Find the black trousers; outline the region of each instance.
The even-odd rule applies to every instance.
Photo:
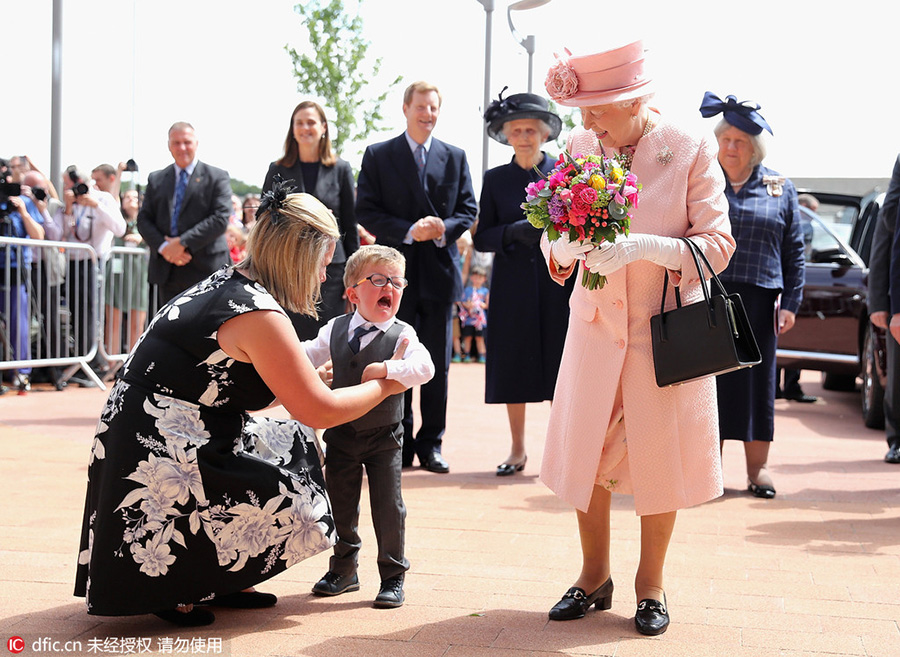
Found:
[[[406,509],[401,494],[401,464],[402,424],[362,432],[356,432],[344,426],[326,431],[324,438],[327,445],[325,464],[326,487],[332,503],[333,515],[338,536],[329,565],[330,570],[342,575],[349,575],[356,572],[359,552],[362,542],[359,533],[360,500],[362,484],[363,468],[367,477],[371,511],[378,549],[377,562],[381,581],[402,574],[410,567],[404,554]]]
[[[433,452],[441,452],[443,435],[446,428],[448,389],[448,379],[452,342],[452,327],[451,320],[453,303],[417,299],[414,294],[405,293],[397,317],[413,326],[419,339],[429,352],[435,366],[435,374],[431,381],[420,387],[420,399],[421,425],[417,434],[413,434],[412,390],[407,390],[404,399],[404,414],[403,423],[404,431],[403,460],[407,465],[412,463],[413,455],[417,455],[421,461]]]
[[[900,410],[900,346],[888,330],[886,337],[886,352],[887,379],[884,400],[886,439],[889,447],[900,447],[900,418],[898,414]]]

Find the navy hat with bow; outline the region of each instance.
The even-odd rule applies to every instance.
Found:
[[[503,130],[503,125],[508,121],[520,119],[538,119],[550,126],[550,132],[546,141],[554,140],[560,133],[562,126],[562,121],[557,115],[549,110],[549,104],[547,100],[535,94],[527,93],[514,94],[504,99],[502,94],[509,87],[505,87],[499,94],[498,99],[491,102],[484,114],[484,118],[487,123],[487,130],[490,137],[503,144],[509,144]]]
[[[763,129],[767,130],[770,134],[774,134],[767,122],[758,112],[760,105],[749,101],[738,101],[734,95],[727,96],[724,102],[717,96],[711,92],[707,91],[700,106],[700,113],[705,119],[722,113],[725,120],[733,126],[751,135],[759,135]]]

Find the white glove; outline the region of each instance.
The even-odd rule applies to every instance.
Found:
[[[674,238],[645,234],[631,234],[627,236],[618,236],[615,242],[604,242],[585,256],[585,265],[591,272],[606,276],[639,259],[647,260],[671,270],[679,271],[681,267],[681,246],[678,240]]]
[[[595,248],[594,244],[589,242],[569,241],[565,234],[551,243],[550,249],[552,258],[560,267],[564,269],[570,266],[579,257]]]

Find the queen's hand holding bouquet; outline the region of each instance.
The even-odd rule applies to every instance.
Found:
[[[526,189],[526,199],[522,207],[529,222],[536,227],[545,230],[555,252],[557,263],[561,258],[569,263],[605,242],[614,243],[619,236],[628,236],[632,211],[638,204],[638,197],[641,187],[636,176],[625,167],[621,158],[602,155],[573,156],[564,151],[548,176],[528,185]],[[606,276],[584,269],[581,284],[591,290],[604,287]]]

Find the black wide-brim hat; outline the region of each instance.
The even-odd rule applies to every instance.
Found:
[[[557,138],[562,128],[562,122],[559,116],[549,110],[549,104],[546,99],[535,94],[527,93],[514,94],[506,98],[502,97],[503,91],[501,91],[498,99],[491,103],[484,114],[489,136],[500,143],[508,145],[506,137],[503,132],[503,127],[506,122],[521,119],[537,119],[546,123],[550,128],[550,133],[545,141],[551,141]]]

